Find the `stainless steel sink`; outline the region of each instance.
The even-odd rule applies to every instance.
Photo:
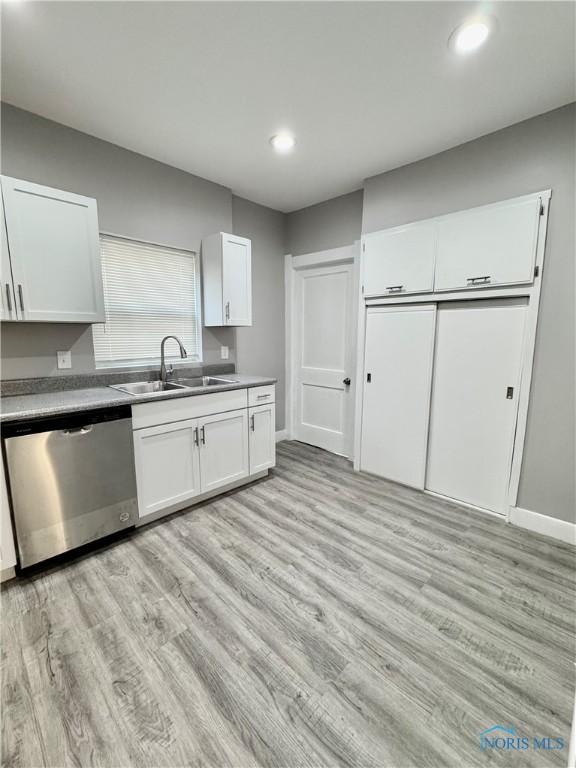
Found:
[[[204,377],[178,378],[176,381],[185,387],[192,388],[214,386],[220,386],[228,384],[238,384],[236,380],[218,377],[202,376]]]
[[[149,394],[154,393],[168,391],[185,389],[186,385],[173,382],[164,382],[157,380],[158,381],[129,383],[116,385],[110,385],[110,387],[131,395]]]

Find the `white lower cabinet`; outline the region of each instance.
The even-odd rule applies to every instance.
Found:
[[[201,492],[200,461],[198,441],[198,420],[194,419],[134,431],[134,443],[139,515],[141,518],[193,498]]]
[[[2,459],[0,458],[0,468],[1,472],[0,483],[0,570],[5,570],[12,567],[16,564],[16,557],[13,530],[12,526],[6,481]]]
[[[136,405],[133,409],[134,445],[137,482],[139,517],[144,518],[165,511],[173,511],[200,495],[205,496],[275,466],[275,423],[274,386],[261,386],[248,391],[242,390]],[[230,409],[215,413],[209,412],[221,407]],[[249,402],[261,403],[265,399],[263,404],[249,407]],[[186,415],[194,418],[181,418]]]
[[[250,474],[254,474],[275,466],[275,405],[272,403],[265,405],[250,408],[248,413],[249,421],[249,440]]]
[[[247,416],[247,409],[212,415],[198,420],[200,439],[200,461],[201,491],[205,493],[241,479],[249,475]]]

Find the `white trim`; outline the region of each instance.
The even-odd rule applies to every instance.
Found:
[[[350,261],[354,259],[356,247],[356,241],[353,245],[343,246],[331,249],[292,257],[292,265],[295,270],[321,266],[328,264],[332,265]]]
[[[576,545],[576,523],[572,523],[518,507],[510,507],[509,514],[509,522],[513,525],[541,534],[545,535],[564,542],[568,544]]]
[[[284,256],[285,266],[284,272],[285,292],[285,375],[286,379],[285,402],[285,422],[287,434],[287,439],[292,439],[294,431],[293,418],[293,399],[294,387],[293,378],[294,374],[292,361],[294,356],[292,333],[292,320],[294,297],[294,270],[292,266],[292,256],[288,254]]]
[[[3,583],[12,579],[16,578],[15,567],[11,567],[7,568],[0,571],[0,583]]]
[[[288,437],[288,433],[287,429],[282,429],[284,430],[277,430],[275,433],[275,442],[277,443],[281,441],[289,439]]]

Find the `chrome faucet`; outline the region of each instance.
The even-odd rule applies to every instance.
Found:
[[[165,362],[165,350],[164,352],[165,342],[169,339],[174,339],[178,343],[180,350],[180,354],[181,358],[186,358],[187,354],[186,350],[181,342],[177,337],[172,335],[167,335],[169,336],[164,337],[161,343],[161,356],[160,375],[160,379],[164,384],[167,380],[167,372]]]

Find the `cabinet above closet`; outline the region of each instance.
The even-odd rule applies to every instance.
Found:
[[[365,235],[362,239],[362,279],[365,298],[410,294],[469,290],[517,284],[531,284],[534,278],[538,232],[542,209],[542,196],[550,193],[539,193],[476,208]]]
[[[3,206],[0,224],[2,228],[2,303],[2,319],[13,321],[94,323],[105,320],[96,200],[28,182],[2,176],[0,180]]]

